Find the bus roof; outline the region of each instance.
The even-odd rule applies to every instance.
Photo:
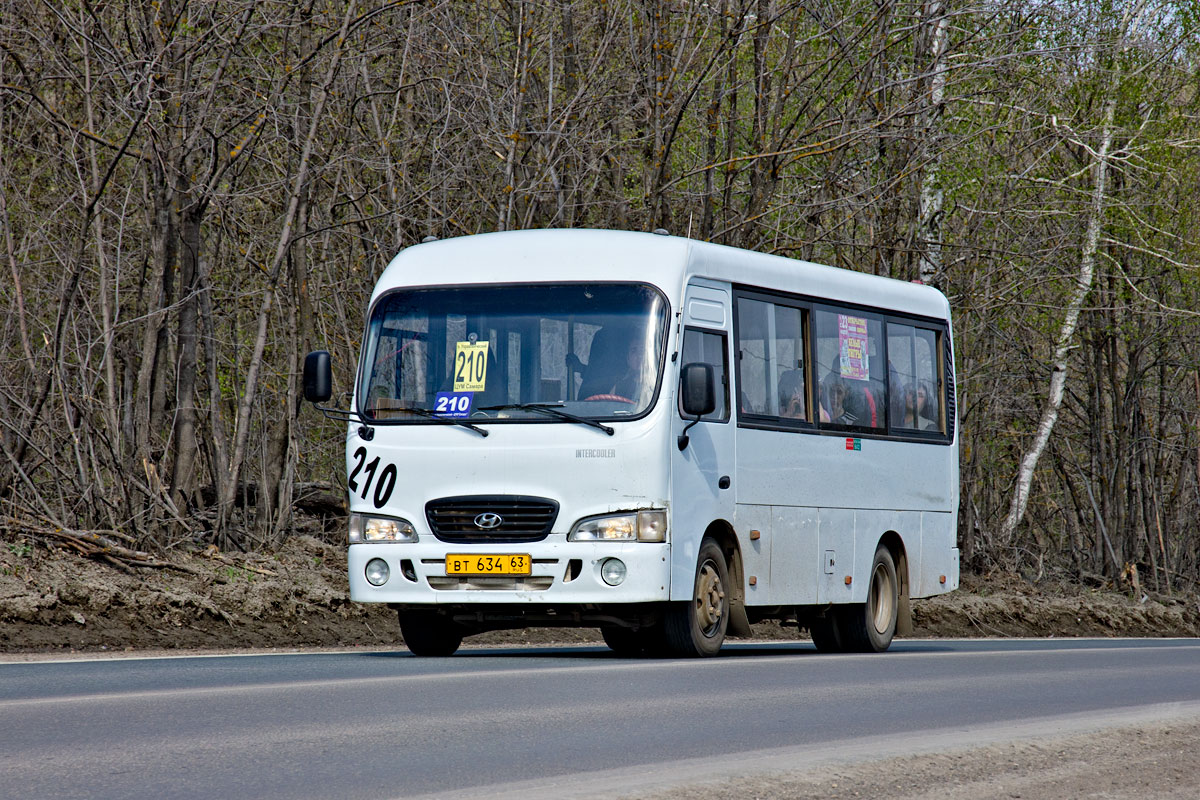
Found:
[[[385,269],[375,287],[371,303],[383,292],[400,287],[482,284],[502,282],[623,281],[647,282],[661,288],[675,303],[687,279],[699,277],[770,290],[806,295],[822,299],[865,305],[939,319],[949,319],[949,301],[935,288],[813,263],[674,236],[638,232],[579,229],[540,229],[470,235],[415,245],[402,250]]]

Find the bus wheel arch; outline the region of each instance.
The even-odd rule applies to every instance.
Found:
[[[868,585],[866,602],[836,605],[835,624],[838,644],[843,651],[873,653],[884,652],[889,648],[898,627],[900,584],[893,554],[890,548],[881,541],[877,547],[867,577]]]
[[[730,616],[727,634],[735,636],[748,636],[752,635],[746,607],[745,589],[746,585],[744,567],[736,534],[732,525],[723,519],[712,521],[705,532],[705,536],[714,539],[725,555],[730,587]]]
[[[902,538],[895,530],[889,530],[880,538],[879,545],[887,548],[893,559],[898,585],[898,610],[895,634],[899,636],[908,636],[912,634],[913,627],[910,597],[910,573],[906,549]]]
[[[700,543],[693,575],[691,600],[670,603],[664,613],[662,625],[664,642],[670,654],[684,657],[713,656],[718,653],[728,632],[733,601],[736,591],[730,572],[731,548],[720,527],[714,530],[711,525]]]

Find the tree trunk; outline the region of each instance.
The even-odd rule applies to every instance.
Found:
[[[1049,390],[1033,443],[1022,458],[1007,515],[1001,526],[999,539],[1003,547],[1011,544],[1017,527],[1023,519],[1027,508],[1034,472],[1055,426],[1063,399],[1068,367],[1067,360],[1073,345],[1076,330],[1084,301],[1092,289],[1096,259],[1104,218],[1109,166],[1108,161],[1114,133],[1114,120],[1121,75],[1119,54],[1113,61],[1114,73],[1108,89],[1100,132],[1100,144],[1095,152],[1092,165],[1093,183],[1087,225],[1077,277],[1055,345]],[[1124,49],[1124,35],[1141,8],[1141,3],[1127,12],[1123,23],[1120,50]]]
[[[919,199],[918,276],[921,282],[933,286],[942,270],[941,243],[941,222],[943,194],[939,184],[940,150],[940,127],[945,105],[946,66],[944,61],[948,40],[949,21],[943,0],[929,0],[924,7],[924,23],[929,32],[928,50],[929,88],[924,115],[923,147],[925,151],[925,162]]]

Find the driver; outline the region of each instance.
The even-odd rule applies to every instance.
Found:
[[[613,382],[611,387],[607,393],[636,401],[643,385],[644,345],[639,339],[632,339],[627,344],[624,362],[625,369]]]
[[[582,400],[615,398],[631,403],[637,403],[653,379],[646,337],[641,331],[611,325],[599,330],[591,341],[589,349],[589,363],[585,365],[573,354],[567,354],[568,367],[584,371],[577,397]]]

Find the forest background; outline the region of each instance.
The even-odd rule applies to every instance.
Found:
[[[1200,249],[1200,4],[1193,0],[714,0],[192,1],[5,0],[0,18],[0,257],[10,278],[0,282],[0,529],[10,551],[36,540],[129,566],[207,546],[267,551],[283,546],[300,511],[336,512],[344,493],[343,428],[302,407],[299,368],[308,349],[330,349],[338,386],[349,387],[369,288],[394,253],[425,238],[534,227],[653,229],[937,286],[949,296],[955,317],[962,469],[959,539],[966,569],[1005,568],[1096,583],[1135,579],[1156,592],[1193,589],[1200,576]]]

